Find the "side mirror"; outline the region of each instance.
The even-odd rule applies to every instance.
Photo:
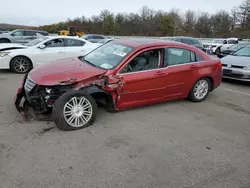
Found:
[[[46,47],[46,46],[42,44],[37,47],[40,49],[45,49]]]

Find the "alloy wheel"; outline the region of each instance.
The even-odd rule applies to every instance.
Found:
[[[23,73],[27,72],[30,68],[30,62],[29,64],[28,60],[21,58],[17,59],[13,62],[13,67],[15,71],[19,73]]]
[[[208,81],[204,79],[205,80],[201,80],[197,82],[194,88],[194,96],[198,99],[200,100],[204,98],[204,96],[205,98],[209,90],[209,85]]]
[[[83,97],[72,97],[64,106],[63,113],[65,121],[71,126],[74,127],[81,127],[87,124],[90,120],[92,116],[93,111],[92,106],[90,102],[87,98]]]

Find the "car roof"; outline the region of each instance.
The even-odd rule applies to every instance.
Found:
[[[85,40],[81,38],[76,36],[63,36],[57,35],[59,36],[46,36],[44,37],[49,37],[50,39],[63,38],[76,39]]]
[[[17,29],[13,30],[13,31],[17,30],[15,31],[19,30],[26,31],[36,31],[48,33],[47,31],[41,30],[36,30],[32,29],[34,30],[30,29]]]
[[[190,45],[187,45],[183,43],[175,41],[171,41],[160,39],[147,39],[137,38],[131,39],[125,39],[115,40],[116,43],[120,43],[126,45],[136,48],[141,48],[150,46],[154,46],[171,45],[186,46],[190,47]]]

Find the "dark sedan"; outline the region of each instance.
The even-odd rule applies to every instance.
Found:
[[[218,56],[216,57],[221,58],[234,53],[247,46],[250,45],[250,43],[238,43],[240,44],[235,44],[222,51],[220,51],[222,52],[216,55]]]
[[[195,47],[200,49],[204,51],[204,48],[201,42],[195,38],[191,37],[181,36],[177,36],[175,37],[171,37],[167,38],[167,40],[171,40],[181,42]],[[162,39],[164,39],[163,37]]]

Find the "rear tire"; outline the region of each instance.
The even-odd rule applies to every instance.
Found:
[[[0,43],[10,43],[10,40],[6,39],[0,39]]]
[[[55,103],[52,114],[53,119],[57,127],[61,130],[68,131],[81,129],[89,126],[95,121],[96,117],[97,110],[97,106],[96,102],[92,96],[83,91],[71,91],[65,93],[58,98]]]
[[[204,101],[207,97],[210,91],[211,87],[211,81],[207,78],[202,78],[200,79],[195,83],[190,91],[189,96],[188,95],[189,100],[193,101],[194,102],[199,102]]]
[[[13,58],[10,63],[10,69],[14,72],[20,74],[24,74],[28,72],[32,69],[32,62],[27,57],[19,56],[14,58]]]

